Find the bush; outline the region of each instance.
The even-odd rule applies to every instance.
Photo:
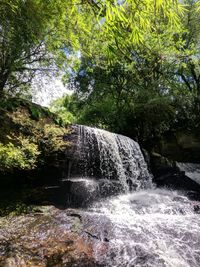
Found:
[[[40,153],[37,145],[33,143],[27,138],[18,137],[18,139],[19,145],[15,145],[11,142],[5,145],[1,143],[0,144],[0,170],[3,171],[10,170],[14,170],[15,168],[22,169],[32,169],[36,167],[36,165],[37,159]]]

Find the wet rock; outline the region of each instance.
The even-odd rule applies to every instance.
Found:
[[[183,190],[186,191],[188,196],[192,198],[199,199],[200,199],[200,165],[198,164],[184,163],[175,162],[156,153],[152,153],[151,156],[151,169],[154,176],[153,182],[159,187],[165,187],[179,190]]]
[[[187,191],[186,194],[187,195],[189,199],[197,201],[200,201],[200,196],[199,192],[191,191]]]
[[[81,215],[76,213],[68,213],[68,216],[76,217],[80,219],[81,221]]]
[[[100,237],[97,236],[87,231],[84,231],[88,236],[98,240],[100,240]]]
[[[178,162],[177,161],[176,166],[180,172],[184,173],[185,176],[200,185],[200,164],[190,163],[186,163]]]
[[[200,205],[194,205],[194,212],[198,214],[200,214]]]
[[[55,187],[56,188],[50,188],[51,194],[48,194],[53,197],[50,197],[51,203],[59,203],[65,207],[86,207],[92,203],[92,202],[96,201],[101,198],[119,194],[124,190],[122,185],[119,181],[113,180],[100,179],[96,180],[93,178],[88,177],[86,178],[75,178],[65,179],[61,180],[59,188]]]
[[[66,213],[60,217],[60,211],[50,206],[47,210],[46,208],[41,215],[35,217],[30,215],[17,217],[9,217],[2,222],[0,232],[0,266],[3,267],[53,267],[57,266],[61,267],[76,266],[90,267],[98,266],[93,257],[93,251],[92,244],[82,235],[81,226],[77,227],[77,216],[70,216]],[[71,212],[70,215],[76,215],[75,213]]]
[[[158,140],[154,143],[150,149],[150,167],[152,172],[154,176],[154,183],[160,187],[166,187],[174,189],[183,190],[189,192],[187,196],[191,195],[192,199],[200,199],[200,136],[198,132],[194,133],[188,132],[175,131],[177,132],[170,132],[164,135]],[[189,193],[194,192],[196,193]]]
[[[76,207],[85,206],[96,198],[98,190],[97,191],[98,183],[93,179],[74,178],[72,179],[67,179],[62,181],[62,185],[61,189],[63,193],[63,199],[65,199],[66,203],[66,205]]]
[[[160,177],[167,175],[173,174],[176,173],[176,169],[175,162],[172,162],[174,161],[167,159],[169,158],[164,157],[160,154],[154,152],[150,154],[150,167],[153,174],[155,178]]]

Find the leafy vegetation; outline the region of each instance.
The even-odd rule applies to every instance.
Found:
[[[7,170],[12,170],[16,168],[21,169],[31,169],[35,167],[36,166],[37,158],[38,157],[40,153],[36,144],[32,143],[27,139],[21,138],[19,138],[20,144],[20,146],[16,146],[15,147],[13,143],[9,143],[6,145],[2,145],[4,144],[0,143],[0,170],[6,171]]]
[[[74,71],[70,77],[70,82],[75,90],[74,96],[70,100],[70,105],[61,104],[61,109],[65,108],[76,116],[77,122],[104,128],[131,136],[143,143],[158,138],[169,131],[186,130],[198,132],[199,126],[199,90],[200,86],[199,59],[200,48],[199,44],[200,36],[199,21],[200,17],[199,2],[191,0],[183,1],[124,1],[120,2],[114,1],[104,1],[93,6],[101,23],[92,30],[93,38],[83,41],[79,67],[75,66]]]
[[[75,93],[54,102],[51,107],[52,111],[58,114],[61,119],[55,119],[60,122],[71,123],[77,122],[100,127],[128,135],[144,143],[161,136],[169,131],[183,130],[198,131],[200,122],[198,117],[199,107],[200,81],[199,57],[200,51],[200,1],[190,0],[179,1],[169,0],[150,0],[138,1],[134,0],[118,1],[105,0],[101,1],[86,0],[26,1],[4,0],[0,6],[1,27],[0,44],[1,57],[0,62],[0,90],[14,90],[18,92],[22,87],[27,85],[26,77],[31,78],[39,71],[46,71],[54,68],[64,71],[63,81],[71,85]],[[31,121],[25,121],[27,136],[33,131],[44,141],[38,143],[35,139],[31,141],[39,147],[49,147],[50,151],[54,150],[50,140],[54,143],[56,138],[52,137],[53,132],[60,131],[56,128],[52,132],[52,126],[43,124],[42,131],[38,126],[33,130]],[[29,105],[28,109],[33,120],[41,122],[43,116],[40,108]],[[14,118],[17,125],[22,118],[18,118],[18,112]],[[8,142],[3,144],[8,146]]]
[[[48,110],[27,101],[15,98],[9,98],[9,99],[2,101],[0,105],[0,117],[1,121],[0,136],[0,172],[11,172],[15,170],[30,170],[35,168],[44,163],[47,158],[53,154],[63,150],[67,144],[63,140],[63,135],[68,132],[67,128],[61,126],[56,122],[59,121],[54,114],[50,113]]]
[[[167,50],[172,48],[171,43],[174,38],[174,32],[178,35],[182,35],[182,25],[179,20],[186,14],[196,14],[198,11],[198,5],[195,0],[193,6],[189,11],[181,2],[172,0],[158,1],[151,0],[141,1],[130,0],[124,1],[114,1],[104,0],[99,2],[91,0],[82,1],[76,0],[69,0],[65,1],[57,0],[2,0],[0,6],[0,53],[0,91],[6,89],[16,94],[21,88],[25,90],[37,72],[46,71],[54,71],[61,68],[67,71],[71,65],[76,68],[79,61],[75,56],[78,51],[91,57],[95,57],[98,63],[102,64],[99,57],[103,58],[103,54],[107,57],[109,62],[121,61],[122,57],[132,62],[134,55],[133,51],[137,52],[139,51],[149,57],[148,53],[153,47],[154,51],[162,49],[162,54],[167,56]],[[176,42],[181,48],[181,40],[178,38]]]
[[[76,105],[74,104],[73,103],[73,96],[68,95],[66,96],[61,98],[54,101],[53,102],[51,105],[50,110],[54,113],[58,115],[62,120],[64,123],[69,124],[67,123],[72,123],[76,121],[76,117],[75,113],[76,113],[73,109],[73,105]]]
[[[30,84],[32,79],[37,72],[55,72],[58,68],[65,67],[67,58],[70,62],[69,52],[72,51],[72,47],[76,50],[79,46],[79,42],[76,35],[85,33],[87,24],[90,16],[86,16],[87,8],[83,4],[80,11],[79,0],[66,0],[68,1],[56,0],[4,0],[0,4],[0,94],[5,90],[15,95],[26,89]]]

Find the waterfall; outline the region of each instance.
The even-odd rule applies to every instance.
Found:
[[[86,208],[78,211],[82,222],[86,230],[84,233],[85,238],[91,242],[93,249],[93,256],[99,266],[112,267],[190,267],[198,267],[200,260],[200,236],[199,232],[200,220],[200,203],[188,199],[184,192],[172,191],[165,189],[156,189],[152,183],[152,179],[141,151],[138,143],[125,136],[112,133],[104,130],[82,126],[76,126],[75,130],[77,137],[75,153],[77,161],[76,172],[71,172],[70,177],[74,194],[79,194],[81,204],[89,197],[89,204]],[[191,176],[191,165],[179,164],[179,168],[184,168],[184,171]],[[199,168],[192,166],[196,171],[194,179],[199,177]],[[108,198],[101,198],[105,196]]]
[[[26,261],[35,266],[80,266],[85,267],[89,266],[114,267],[200,267],[200,202],[188,199],[186,192],[154,187],[145,161],[138,144],[129,138],[102,130],[83,126],[75,126],[74,130],[70,135],[71,141],[74,145],[69,148],[65,159],[66,165],[62,166],[65,171],[62,188],[57,187],[56,192],[64,203],[69,202],[70,206],[58,205],[59,209],[45,207],[39,214],[30,214],[14,217],[3,218],[0,229],[0,260],[6,258],[0,266],[25,266]],[[200,169],[198,165],[182,163],[177,163],[178,167],[187,175],[199,182]]]
[[[150,188],[152,185],[151,176],[148,171],[147,165],[141,151],[138,143],[127,137],[113,133],[100,129],[79,125],[77,129],[78,135],[77,148],[77,152],[79,155],[79,166],[82,178],[91,178],[109,180],[118,180],[122,186],[124,191],[135,190],[146,188]]]

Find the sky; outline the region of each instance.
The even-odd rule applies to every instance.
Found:
[[[66,94],[72,94],[73,91],[68,89],[68,85],[64,86],[62,82],[62,76],[53,76],[49,77],[49,76],[43,74],[42,76],[35,76],[37,77],[33,80],[32,87],[32,97],[33,97],[32,101],[43,106],[44,106],[48,107],[52,101],[57,99],[61,97]]]

